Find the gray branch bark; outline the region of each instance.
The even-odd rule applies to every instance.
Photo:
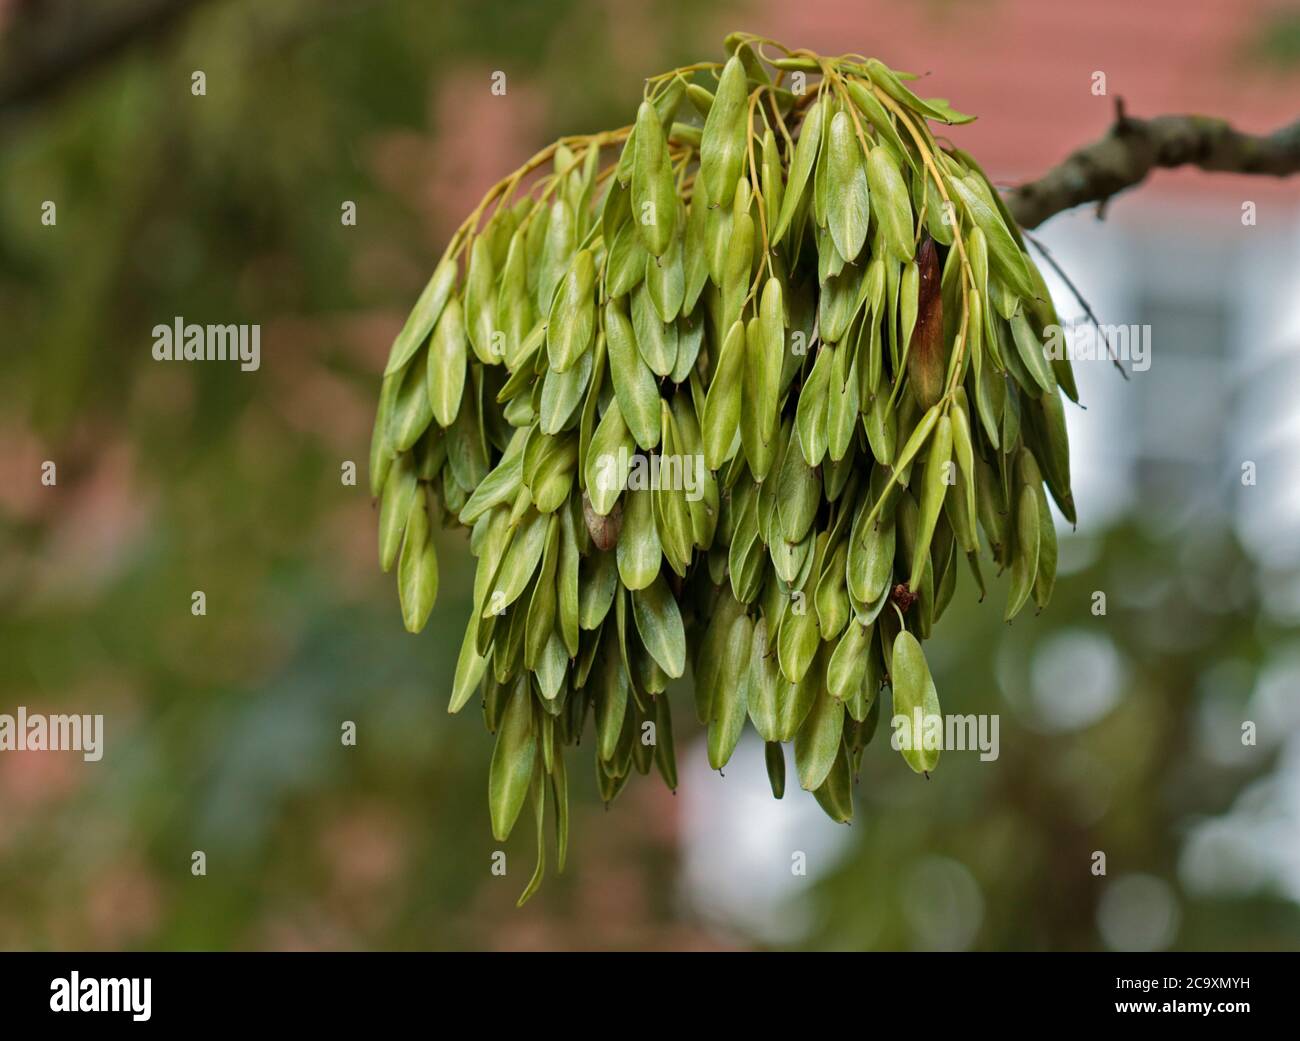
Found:
[[[1097,203],[1102,209],[1113,195],[1140,184],[1154,169],[1194,166],[1206,171],[1285,177],[1300,172],[1300,120],[1267,135],[1254,135],[1238,131],[1223,120],[1194,115],[1162,116],[1147,120],[1126,116],[1121,101],[1117,106],[1117,121],[1103,138],[1080,149],[1042,177],[1009,190],[1005,198],[1009,211],[1023,228],[1034,228],[1056,214],[1084,204]]]

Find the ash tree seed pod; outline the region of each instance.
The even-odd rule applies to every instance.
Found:
[[[836,250],[845,261],[855,261],[865,243],[870,215],[868,169],[869,160],[864,162],[863,153],[850,117],[846,111],[841,110],[831,119],[827,141],[828,151],[825,164],[827,197],[826,208],[827,223]]]
[[[533,723],[532,698],[526,677],[517,681],[504,706],[489,772],[489,801],[493,836],[498,841],[506,841],[525,802],[533,775],[534,763],[537,757],[537,738]]]
[[[806,460],[801,446],[790,444],[786,450],[778,478],[777,493],[777,504],[780,533],[788,543],[797,543],[802,541],[811,528],[821,503],[822,489],[818,476]]]
[[[970,419],[964,392],[959,391],[951,413],[952,447],[962,485],[961,494],[964,498],[967,516],[971,519],[973,533],[973,524],[976,513],[976,497],[974,451]],[[976,543],[967,547],[967,551],[978,548]]]
[[[672,724],[671,708],[668,697],[662,695],[655,698],[655,725],[656,739],[654,747],[654,762],[666,785],[671,791],[675,791],[678,785],[678,780]]]
[[[699,116],[707,118],[712,107],[714,99],[714,94],[706,88],[698,84],[688,83],[686,87],[686,98],[696,110]]]
[[[456,714],[468,701],[484,678],[488,662],[486,656],[480,655],[476,648],[478,619],[477,614],[472,614],[470,618],[458,657],[451,696],[448,708],[449,714]]]
[[[948,478],[951,471],[952,423],[949,415],[944,414],[938,420],[934,435],[931,439],[922,482],[916,546],[911,573],[908,583],[909,589],[915,590],[919,588],[923,570],[929,558],[929,547],[949,485]]]
[[[557,572],[560,537],[559,517],[552,516],[549,520],[545,547],[525,618],[524,655],[523,660],[525,667],[536,672],[554,628],[557,611],[557,595],[555,581]]]
[[[684,469],[684,458],[681,452],[680,437],[667,402],[661,400],[662,428],[660,466],[660,487],[652,491],[656,524],[665,559],[676,574],[684,579],[691,560],[693,543],[691,515],[684,493],[679,487]]]
[[[644,282],[632,295],[631,317],[634,336],[639,354],[655,377],[667,377],[675,367],[678,348],[677,328],[675,324],[665,324],[654,306],[648,286]]]
[[[777,741],[779,732],[779,711],[780,695],[785,682],[781,675],[776,659],[775,647],[769,641],[769,628],[765,614],[760,614],[753,627],[747,684],[747,708],[749,717],[759,735],[768,743]]]
[[[827,665],[827,689],[829,696],[838,701],[845,702],[860,691],[866,673],[873,631],[872,627],[861,625],[855,621],[850,623],[832,653]]]
[[[785,760],[783,746],[778,742],[770,741],[765,743],[765,764],[773,797],[779,800],[783,797],[785,786]]]
[[[784,687],[779,688],[778,717],[778,740],[783,741],[792,741],[805,721],[822,686],[821,672],[815,663],[805,673],[803,679],[797,682],[787,681]],[[787,622],[791,616],[787,615]]]
[[[551,207],[539,258],[536,302],[538,311],[548,315],[555,291],[568,266],[577,244],[576,218],[568,201],[560,197]]]
[[[658,445],[660,433],[659,396],[654,377],[638,350],[631,323],[619,303],[612,300],[607,303],[604,316],[610,374],[623,419],[639,447],[647,451]]]
[[[648,587],[658,576],[663,555],[661,544],[653,514],[653,493],[648,489],[628,491],[625,499],[624,512],[616,549],[618,572],[624,588],[634,591]]]
[[[721,671],[724,660],[724,651],[732,623],[744,612],[744,606],[724,590],[718,601],[716,608],[706,627],[693,664],[695,675],[695,703],[697,719],[701,725],[707,725],[712,715],[712,703],[721,682]]]
[[[896,450],[896,428],[894,412],[887,393],[878,392],[871,400],[864,418],[864,425],[871,451],[878,462],[885,466],[891,466]]]
[[[748,34],[732,34],[729,61],[654,76],[631,129],[562,139],[497,184],[456,233],[389,352],[370,444],[370,493],[379,500],[379,563],[395,574],[404,626],[425,626],[438,588],[433,522],[466,527],[475,561],[471,610],[451,683],[449,712],[480,696],[485,724],[497,736],[488,777],[492,832],[504,841],[526,803],[538,828],[538,862],[520,902],[535,893],[545,873],[544,822],[551,801],[561,869],[569,828],[566,755],[594,717],[596,786],[606,804],[653,764],[671,789],[677,782],[668,687],[692,665],[694,704],[715,769],[731,761],[748,717],[762,740],[773,795],[785,793],[785,742],[793,742],[797,777],[834,821],[852,819],[852,778],[877,727],[888,674],[895,716],[917,733],[901,750],[913,771],[935,767],[942,715],[921,647],[955,595],[959,567],[968,566],[983,599],[982,527],[998,570],[1010,570],[1007,618],[1052,596],[1058,550],[1048,495],[1074,520],[1063,397],[1077,396],[1068,363],[1046,358],[1040,340],[1058,313],[1006,207],[971,156],[935,140],[926,123],[965,121],[945,101],[920,99],[881,62],[853,57],[766,59]],[[777,82],[776,69],[818,74],[811,97],[798,97]],[[686,81],[709,67],[719,73],[716,92]]]
[[[856,374],[856,357],[848,344],[844,343],[835,348],[827,348],[834,351],[827,393],[827,453],[832,461],[837,462],[843,459],[849,448],[859,415],[858,380]]]
[[[539,416],[539,428],[543,434],[550,436],[558,435],[571,426],[588,385],[595,361],[593,350],[589,349],[581,354],[577,362],[561,373],[550,367],[543,379],[541,397],[538,410]]]
[[[600,761],[607,762],[614,758],[628,706],[629,694],[628,678],[615,647],[617,640],[612,628],[607,627],[604,634],[600,673],[595,693],[597,752]]]
[[[917,319],[907,351],[907,372],[913,393],[922,408],[929,408],[938,402],[943,391],[943,381],[947,368],[947,357],[942,337],[943,325],[943,311],[937,250],[932,239],[927,236],[923,239],[917,258],[919,273]]]
[[[839,823],[847,823],[851,821],[853,813],[852,800],[852,781],[847,752],[841,743],[831,768],[824,782],[813,793],[824,812],[833,820]]]
[[[1043,457],[1043,467],[1048,486],[1054,500],[1065,518],[1072,524],[1076,522],[1075,510],[1071,488],[1068,439],[1063,406],[1058,393],[1043,394],[1038,400],[1037,407],[1030,407],[1031,421],[1040,432],[1040,436],[1046,447]]]
[[[686,651],[685,635],[679,608],[661,574],[651,585],[632,594],[633,618],[646,650],[670,678],[679,678],[684,674]]]
[[[846,259],[834,248],[834,241],[827,228],[830,193],[830,127],[839,108],[838,101],[831,101],[821,128],[821,141],[817,162],[812,174],[812,186],[809,208],[818,237],[818,253],[834,263],[834,270],[828,273],[834,274],[840,271]]]
[[[643,101],[637,113],[635,153],[631,185],[633,217],[643,245],[652,256],[661,257],[667,250],[675,234],[678,208],[675,182],[666,140],[658,114],[652,104]]]
[[[616,556],[609,548],[592,553],[584,558],[580,564],[579,595],[579,621],[580,631],[598,631],[609,611],[618,588],[619,579]]]
[[[557,564],[556,587],[558,629],[569,658],[576,658],[579,650],[579,592],[580,556],[577,541],[577,523],[574,517],[574,505],[571,501],[560,512],[561,531]]]
[[[739,424],[742,446],[752,474],[756,480],[761,481],[766,477],[775,459],[777,446],[773,430],[778,417],[775,408],[770,407],[769,390],[776,383],[777,373],[771,371],[767,341],[758,318],[752,318],[745,328],[745,351],[741,379],[743,399],[747,406],[739,409]]]
[[[1009,321],[1014,342],[1020,358],[1035,383],[1043,393],[1055,393],[1057,385],[1051,368],[1044,353],[1044,349],[1022,311],[1018,311]]]
[[[368,487],[372,499],[380,497],[397,453],[387,433],[395,400],[402,381],[403,372],[400,370],[383,378],[381,386],[380,397],[372,432],[368,461]]]
[[[832,697],[825,689],[820,689],[807,716],[795,737],[794,749],[800,784],[805,790],[813,791],[820,787],[830,773],[841,745],[845,713],[843,702]]]
[[[388,439],[397,452],[406,452],[413,448],[433,420],[432,408],[424,378],[427,367],[425,359],[417,355],[415,361],[406,369],[393,405],[389,421]]]
[[[807,675],[814,662],[821,641],[817,618],[813,612],[806,612],[802,615],[792,614],[787,616],[782,624],[778,638],[778,658],[782,673],[790,682],[797,684]]]
[[[902,629],[893,640],[890,668],[893,694],[893,710],[895,718],[904,717],[907,721],[906,733],[909,740],[900,743],[903,757],[914,772],[927,774],[936,768],[941,750],[933,740],[934,728],[942,736],[942,715],[936,690],[920,644],[910,632]]]
[[[1040,544],[1039,521],[1039,507],[1034,489],[1023,484],[1017,492],[1014,536],[1011,559],[1011,581],[1004,621],[1010,621],[1019,613],[1032,591],[1038,568],[1038,559]]]
[[[778,245],[789,228],[804,197],[809,178],[813,171],[819,154],[827,103],[825,97],[819,97],[810,107],[801,128],[782,200],[780,215],[772,234],[772,245]]]
[[[987,238],[992,269],[1003,278],[1017,295],[1026,298],[1033,297],[1034,288],[1028,276],[1024,256],[997,210],[976,180],[968,175],[964,177],[951,177],[948,182],[955,201]]]
[[[592,437],[585,480],[588,502],[592,511],[601,518],[610,515],[624,489],[627,479],[627,461],[636,447],[636,442],[623,419],[618,399],[613,398]]]
[[[814,467],[819,466],[827,450],[827,405],[833,356],[825,349],[820,349],[812,369],[799,394],[796,415],[796,429],[799,435],[800,447],[809,466]]]
[[[872,127],[879,133],[894,155],[904,157],[924,186],[927,174],[914,157],[911,150],[905,145],[892,117],[871,91],[855,80],[850,80],[847,85],[848,92],[855,105],[867,118]]]
[[[443,428],[450,427],[456,419],[463,394],[467,369],[467,341],[461,304],[459,298],[451,297],[447,302],[435,327],[428,351],[426,371],[426,390],[434,419]]]
[[[686,294],[686,275],[683,258],[683,238],[679,235],[674,235],[665,253],[660,257],[647,256],[643,285],[659,319],[666,324],[675,322],[682,309]]]
[[[748,84],[742,60],[733,55],[725,65],[705,121],[700,152],[700,175],[706,182],[710,198],[717,200],[730,199],[733,195],[745,155],[748,132]]]
[[[730,238],[722,268],[722,279],[720,287],[722,298],[722,325],[729,327],[730,323],[742,317],[745,299],[749,291],[754,241],[754,221],[747,211],[732,215]],[[744,189],[746,182],[742,180],[738,194]]]
[[[629,221],[620,227],[609,242],[604,291],[604,295],[610,299],[621,297],[631,293],[643,280],[652,258],[646,250],[634,225]]]
[[[758,386],[759,396],[754,403],[761,419],[759,431],[765,443],[775,436],[780,422],[780,379],[785,353],[785,321],[784,297],[780,279],[773,277],[766,281],[760,299],[758,326],[759,371],[761,376]]]
[[[1032,593],[1035,604],[1040,611],[1049,603],[1054,588],[1058,558],[1058,543],[1055,529],[1049,506],[1040,486],[1036,491],[1039,516],[1039,551],[1035,578]]]
[[[683,297],[680,310],[684,315],[694,312],[701,293],[709,277],[710,268],[709,263],[708,229],[709,204],[706,190],[702,180],[697,179],[694,185],[684,231],[683,260]]]
[[[745,329],[743,322],[736,320],[727,333],[706,398],[702,429],[706,465],[712,470],[718,470],[728,457],[740,427],[741,415],[741,395],[747,358]]]
[[[551,368],[557,372],[564,372],[573,366],[594,344],[596,324],[596,306],[593,294],[596,276],[594,257],[589,250],[583,249],[576,253],[558,287],[550,310],[546,330],[547,351]]]
[[[731,251],[734,220],[733,207],[725,205],[721,199],[717,205],[705,196],[701,196],[707,205],[704,218],[704,231],[708,277],[712,285],[720,289],[726,278],[726,269]],[[702,180],[697,179],[700,192],[707,189]]]
[[[382,493],[379,524],[379,555],[382,571],[388,572],[396,561],[410,516],[412,504],[418,490],[413,458],[409,452],[400,455],[392,466]]]
[[[454,291],[457,275],[457,265],[452,257],[444,257],[438,264],[391,347],[384,374],[388,376],[403,369],[420,348],[438,320],[444,307]]]
[[[850,619],[851,611],[845,576],[849,545],[848,540],[841,539],[838,546],[830,553],[822,567],[822,572],[817,583],[814,599],[820,632],[825,640],[829,641],[839,637]]]
[[[867,158],[865,173],[870,189],[872,212],[878,223],[886,249],[898,261],[912,261],[914,254],[913,219],[910,196],[896,161],[887,147],[876,147],[871,150]]]
[[[406,528],[406,533],[398,569],[398,588],[405,627],[409,632],[416,633],[422,630],[436,600],[438,585],[438,569],[436,551],[431,536],[427,505],[423,494],[417,493],[414,497]]]
[[[482,365],[493,365],[499,361],[493,343],[493,336],[495,329],[495,292],[496,272],[489,243],[481,236],[475,239],[470,249],[470,258],[466,279],[464,303],[467,334],[475,356]],[[548,309],[550,301],[549,295],[545,303]]]
[[[730,623],[721,651],[722,658],[717,677],[717,686],[712,695],[708,727],[707,749],[710,766],[716,770],[724,769],[739,741],[747,713],[749,661],[753,624],[748,614],[742,613]]]
[[[550,519],[531,508],[519,525],[503,557],[487,603],[482,613],[483,618],[498,615],[518,599],[537,570],[545,549]]]
[[[517,365],[534,318],[534,310],[528,288],[527,257],[527,231],[521,227],[511,238],[497,292],[494,325],[504,338],[503,358],[508,368]]]
[[[761,186],[765,209],[766,224],[769,229],[774,229],[780,217],[784,184],[782,177],[782,162],[774,133],[770,127],[764,133],[761,149]]]

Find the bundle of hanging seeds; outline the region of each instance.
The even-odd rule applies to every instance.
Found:
[[[941,708],[921,647],[954,595],[962,556],[983,599],[980,529],[997,570],[1010,570],[1006,619],[1051,597],[1058,546],[1046,494],[1074,521],[1062,394],[1078,400],[1068,360],[1046,356],[1043,330],[1058,321],[1046,287],[1001,199],[971,156],[936,139],[929,123],[968,123],[943,100],[916,97],[902,74],[861,56],[827,58],[735,33],[725,64],[704,62],[650,78],[632,127],[558,141],[492,188],[456,233],[393,346],[384,378],[370,457],[371,492],[380,498],[380,562],[395,566],[406,628],[421,630],[437,593],[433,524],[466,526],[477,563],[473,605],[450,694],[453,713],[480,691],[487,728],[497,735],[488,788],[493,835],[504,841],[527,803],[538,825],[538,868],[520,902],[542,879],[547,802],[553,805],[561,869],[567,843],[566,751],[580,740],[591,715],[598,790],[611,802],[635,769],[677,783],[667,686],[690,670],[712,767],[725,767],[748,719],[764,741],[773,795],[785,791],[785,742],[791,742],[799,782],[835,821],[850,820],[852,777],[875,730],[886,685],[895,717],[938,722]],[[939,749],[918,734],[901,749],[914,772],[934,770]]]

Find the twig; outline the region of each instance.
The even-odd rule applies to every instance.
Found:
[[[1300,120],[1266,135],[1254,135],[1235,130],[1224,120],[1194,115],[1163,116],[1145,120],[1126,115],[1121,101],[1117,106],[1116,121],[1104,138],[1078,150],[1042,177],[1013,189],[1005,198],[1010,212],[1022,228],[1035,228],[1054,215],[1087,203],[1099,203],[1103,208],[1112,196],[1142,182],[1153,169],[1194,166],[1206,171],[1284,177],[1300,172]]]
[[[1048,263],[1064,282],[1084,311],[1087,317],[1097,330],[1106,344],[1111,361],[1127,382],[1131,378],[1124,368],[1108,338],[1107,334],[1099,322],[1089,303],[1061,266],[1038,238],[1024,231],[1025,237],[1041,254]]]

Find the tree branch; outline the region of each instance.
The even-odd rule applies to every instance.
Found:
[[[101,66],[135,43],[171,29],[202,0],[139,0],[96,8],[77,1],[22,6],[0,40],[0,116],[58,92]]]
[[[1300,120],[1267,135],[1252,135],[1235,130],[1224,120],[1192,115],[1156,117],[1147,121],[1126,116],[1121,98],[1117,103],[1116,122],[1102,139],[1078,150],[1041,178],[1013,188],[1004,198],[1012,215],[1023,228],[1034,228],[1060,212],[1088,203],[1103,205],[1114,195],[1143,181],[1153,169],[1190,165],[1208,171],[1285,177],[1300,172]]]

